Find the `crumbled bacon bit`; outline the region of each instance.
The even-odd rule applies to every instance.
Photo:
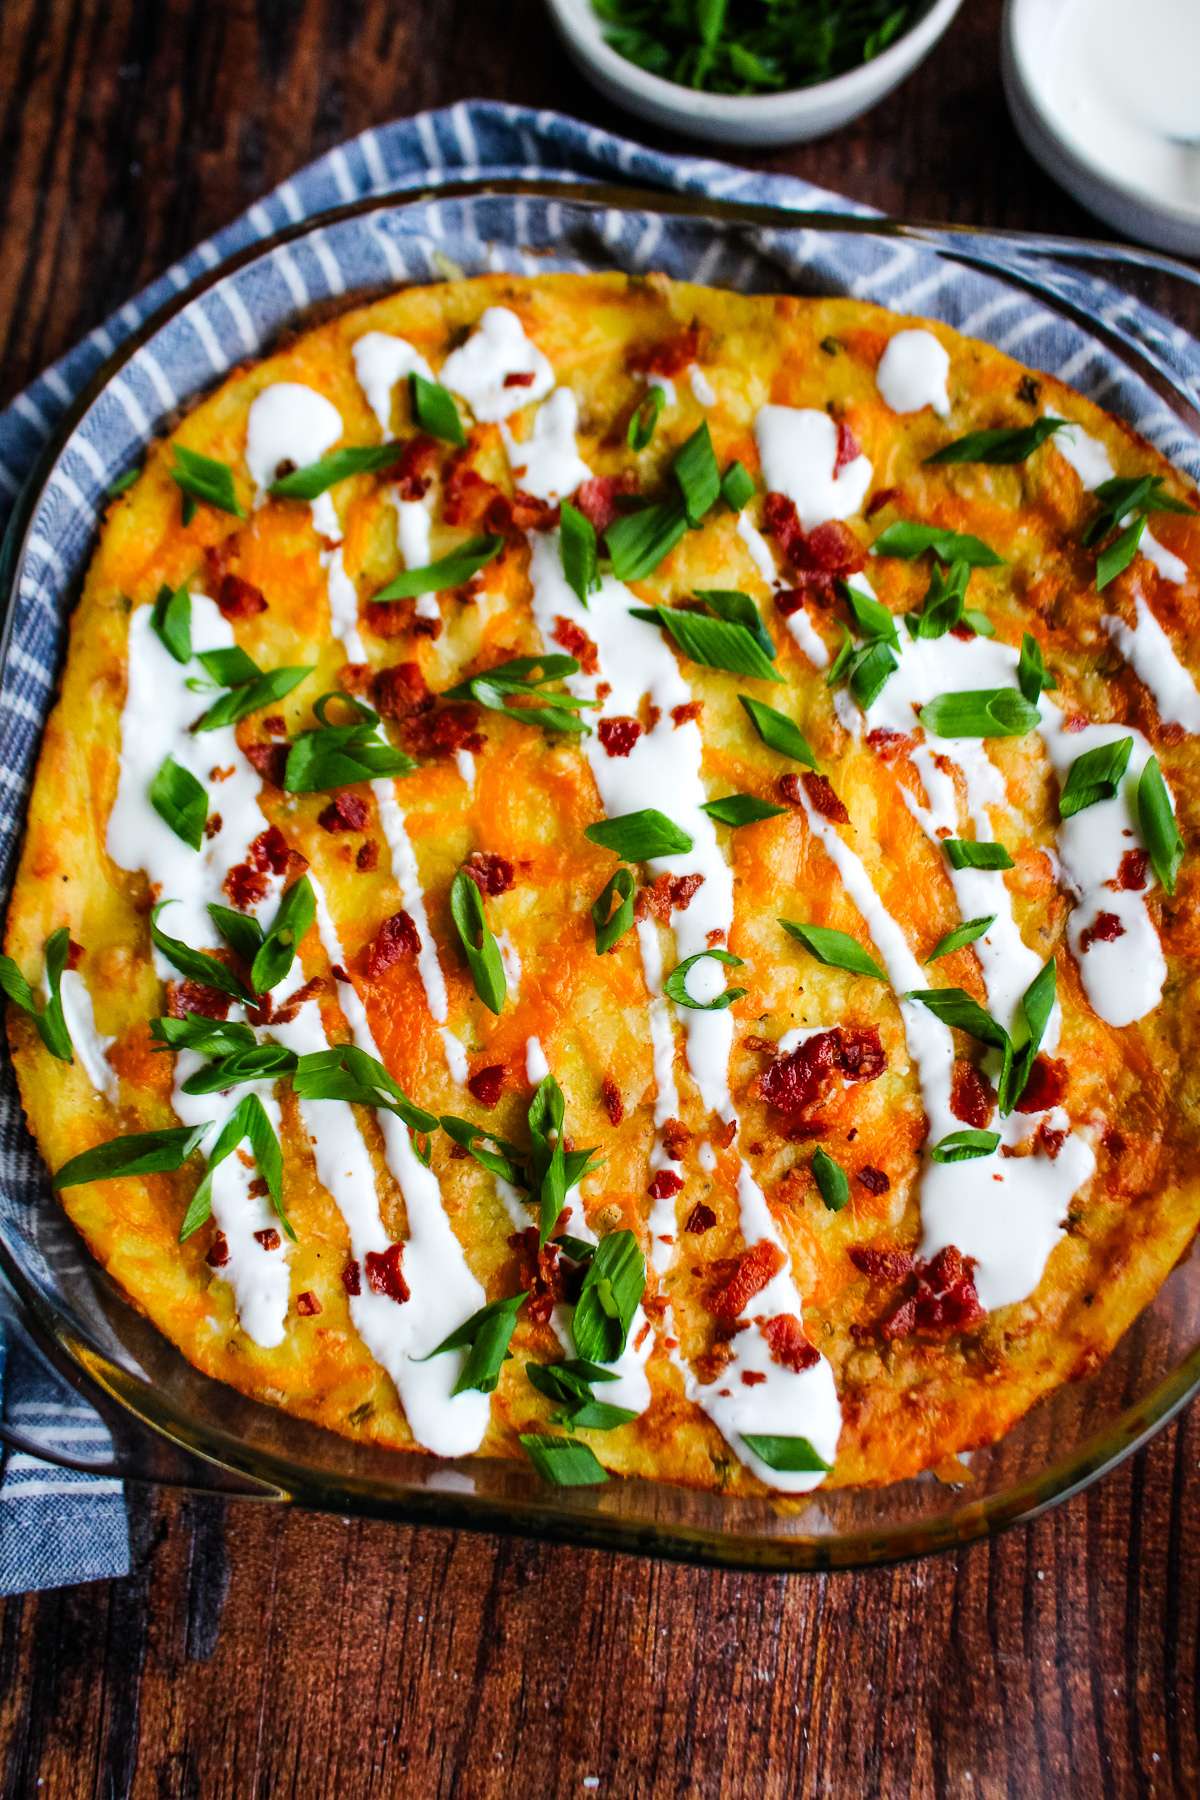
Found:
[[[376,979],[402,959],[419,955],[421,942],[415,923],[406,911],[401,910],[383,922],[367,952],[366,971],[369,978]]]
[[[795,504],[782,493],[770,492],[765,496],[763,518],[765,530],[775,538],[786,558],[803,578],[802,586],[814,588],[822,598],[831,598],[837,580],[862,570],[866,553],[849,527],[839,521],[829,521],[818,526],[810,533],[804,533]]]
[[[880,1195],[889,1190],[890,1186],[889,1178],[885,1172],[873,1165],[865,1165],[857,1171],[857,1178],[861,1185],[874,1195]]]
[[[297,1294],[295,1302],[295,1310],[298,1316],[305,1317],[318,1316],[323,1310],[320,1300],[312,1291],[306,1290]]]
[[[676,729],[689,722],[697,720],[703,715],[703,701],[693,700],[676,706],[671,709],[671,716]]]
[[[918,1329],[929,1332],[945,1330],[961,1331],[976,1323],[985,1316],[974,1286],[973,1276],[974,1260],[965,1257],[955,1246],[947,1246],[917,1271],[916,1322]]]
[[[576,623],[562,616],[555,616],[552,639],[579,663],[581,671],[587,674],[595,674],[598,668],[598,651],[596,645]]]
[[[895,1306],[879,1321],[878,1332],[884,1342],[890,1342],[909,1336],[915,1328],[917,1320],[917,1310],[915,1297],[910,1295]]]
[[[359,846],[356,856],[356,869],[361,872],[372,872],[378,867],[380,854],[378,841],[371,838],[366,840]]]
[[[1095,942],[1113,942],[1125,934],[1125,927],[1117,915],[1103,910],[1097,916],[1093,923],[1082,931],[1080,938],[1080,954],[1086,953]]]
[[[477,850],[472,852],[462,866],[463,871],[474,883],[484,897],[495,897],[511,890],[515,883],[515,871],[512,863],[498,853]]]
[[[601,1083],[601,1100],[611,1124],[615,1127],[620,1125],[624,1117],[624,1103],[620,1090],[611,1076],[604,1076]]]
[[[914,1266],[915,1259],[912,1253],[895,1246],[878,1246],[856,1245],[849,1248],[848,1254],[853,1265],[872,1280],[882,1283],[895,1283],[910,1273]]]
[[[630,372],[661,375],[669,378],[680,374],[692,363],[698,360],[701,344],[701,327],[696,321],[686,328],[665,339],[633,346],[626,356],[626,367]]]
[[[273,1022],[280,1024],[290,1023],[310,999],[314,999],[325,990],[326,984],[324,977],[316,976],[306,982],[289,997],[287,1001],[273,1012]]]
[[[1075,712],[1065,716],[1062,721],[1062,727],[1066,732],[1077,733],[1087,728],[1090,722],[1087,713]]]
[[[401,722],[400,735],[405,748],[416,757],[453,756],[458,750],[481,751],[486,741],[484,735],[477,729],[478,709],[470,703],[452,703],[435,710],[411,715]]]
[[[618,716],[600,720],[597,729],[600,741],[609,757],[627,757],[642,734],[642,727],[637,718]]]
[[[705,1202],[696,1202],[689,1213],[684,1225],[684,1230],[688,1233],[701,1236],[716,1225],[716,1213]]]
[[[1046,1111],[1063,1103],[1068,1087],[1068,1069],[1065,1061],[1040,1055],[1034,1061],[1026,1087],[1016,1105],[1016,1110],[1028,1114]]]
[[[732,1321],[737,1319],[751,1299],[767,1285],[784,1265],[784,1256],[776,1244],[764,1239],[750,1247],[736,1258],[724,1260],[713,1264],[714,1279],[707,1295],[709,1310],[720,1320]]]
[[[651,1179],[647,1191],[650,1197],[657,1200],[669,1198],[681,1191],[684,1185],[683,1179],[676,1172],[664,1168],[657,1171]]]
[[[380,670],[374,677],[372,685],[375,707],[383,717],[393,720],[400,720],[415,712],[428,711],[435,703],[419,665],[413,661],[405,661]]]
[[[469,446],[452,457],[443,488],[443,519],[450,526],[480,526],[493,498],[500,494],[500,489],[464,461],[472,453]]]
[[[223,576],[217,592],[217,602],[220,612],[228,619],[248,618],[267,611],[267,601],[261,589],[234,573],[228,573]]]
[[[506,1070],[503,1063],[485,1066],[469,1076],[467,1083],[468,1090],[481,1106],[490,1110],[497,1104],[503,1087]]]
[[[568,1293],[567,1273],[562,1267],[559,1246],[551,1241],[539,1244],[539,1231],[535,1225],[509,1236],[507,1243],[517,1254],[519,1270],[518,1283],[530,1293],[525,1309],[531,1322],[542,1325],[548,1322],[556,1302],[565,1299]]]
[[[746,1386],[751,1387],[765,1383],[767,1378],[766,1374],[760,1371],[746,1370],[741,1373],[741,1380]]]
[[[282,875],[287,871],[293,855],[281,830],[273,825],[268,827],[253,840],[249,850],[249,860],[256,869],[267,870],[276,875]]]
[[[263,730],[271,736],[276,737],[282,737],[286,735],[287,728],[285,718],[279,714],[272,714],[263,718],[261,725]]]
[[[995,1094],[987,1081],[973,1063],[959,1058],[953,1066],[950,1106],[953,1115],[972,1128],[983,1129],[988,1123],[995,1107]]]
[[[598,535],[602,535],[620,514],[617,497],[631,496],[638,492],[638,480],[635,471],[627,470],[615,476],[593,477],[580,485],[574,500],[576,507],[589,520]]]
[[[1060,1129],[1053,1129],[1043,1120],[1036,1135],[1036,1140],[1051,1161],[1056,1160],[1067,1137],[1067,1131]]]
[[[210,1247],[206,1253],[205,1260],[208,1265],[213,1268],[219,1268],[224,1266],[230,1261],[230,1252],[228,1242],[224,1233],[218,1230],[214,1234]]]
[[[367,1252],[364,1259],[367,1280],[372,1290],[399,1303],[404,1303],[410,1298],[410,1292],[402,1271],[403,1244],[393,1243],[383,1252]]]
[[[720,1148],[729,1148],[733,1142],[738,1129],[738,1125],[736,1119],[730,1119],[720,1124],[711,1124],[710,1133],[713,1143]]]
[[[902,752],[912,749],[915,740],[911,736],[887,727],[876,727],[867,733],[867,742],[883,762],[890,762]]]
[[[1149,853],[1143,849],[1129,849],[1123,853],[1116,878],[1107,885],[1117,891],[1137,891],[1146,887],[1150,860]]]
[[[635,916],[639,921],[652,918],[663,924],[667,923],[672,913],[685,911],[704,880],[703,876],[695,873],[676,877],[665,872],[637,893],[634,904]]]
[[[849,821],[848,810],[836,793],[827,777],[814,771],[807,771],[800,778],[810,802],[816,812],[833,822],[845,823]]]
[[[709,1351],[703,1353],[695,1359],[694,1368],[699,1382],[703,1385],[710,1385],[716,1381],[732,1359],[733,1353],[732,1345],[726,1341],[718,1340]]]
[[[222,814],[213,812],[209,815],[205,822],[204,833],[206,839],[211,840],[219,834],[223,827]]]
[[[1126,1140],[1123,1134],[1115,1128],[1109,1127],[1103,1134],[1102,1143],[1105,1150],[1112,1158],[1117,1159],[1124,1154],[1126,1147]]]
[[[416,631],[416,622],[412,600],[368,601],[364,615],[366,626],[375,636],[388,640],[402,636],[411,630]]]
[[[837,444],[833,472],[835,479],[844,467],[855,461],[862,453],[860,445],[853,431],[845,420],[839,420],[837,427]]]
[[[343,791],[336,794],[318,815],[318,824],[329,833],[349,831],[361,831],[366,824],[368,813],[366,802],[359,796],[347,791]]]
[[[877,490],[871,497],[864,510],[864,517],[871,518],[886,506],[896,500],[900,495],[901,491],[900,487],[888,487]]]
[[[253,1232],[255,1239],[265,1251],[274,1251],[280,1247],[281,1239],[278,1230],[273,1227],[269,1227]]]
[[[195,1013],[218,1021],[227,1019],[232,997],[221,991],[189,979],[180,982],[168,981],[166,993],[166,1009],[168,1017],[183,1018]]]
[[[663,1147],[667,1156],[674,1161],[682,1160],[691,1141],[691,1131],[679,1120],[673,1117],[667,1119],[662,1126]]]
[[[774,606],[782,617],[788,618],[803,608],[806,596],[806,590],[799,587],[788,587],[777,590],[773,597]]]
[[[72,939],[68,938],[66,966],[71,971],[77,970],[84,955],[84,948]]]
[[[510,371],[505,375],[503,384],[505,388],[514,388],[531,386],[535,379],[535,371]]]
[[[538,498],[517,488],[511,497],[498,492],[489,503],[484,515],[483,523],[485,531],[501,535],[515,535],[532,530],[545,531],[552,529],[559,523],[560,505]]]
[[[245,747],[244,753],[263,781],[274,787],[282,788],[284,783],[288,752],[287,743],[253,743]]]
[[[806,1040],[792,1051],[777,1057],[759,1078],[759,1092],[767,1104],[788,1115],[804,1113],[815,1101],[832,1075],[839,1074],[851,1082],[876,1080],[882,1073],[887,1060],[875,1027],[856,1028],[834,1027]]]
[[[799,1319],[792,1314],[780,1314],[763,1322],[761,1330],[773,1361],[797,1373],[814,1366],[820,1361],[820,1354],[807,1338]]]
[[[209,772],[209,779],[215,783],[221,783],[232,777],[236,773],[234,765],[215,765]]]
[[[365,694],[371,686],[372,672],[369,664],[362,662],[347,662],[339,667],[336,676],[336,684],[341,691],[361,695]]]
[[[414,436],[405,443],[393,468],[392,477],[402,499],[411,501],[423,498],[429,487],[433,471],[440,459],[441,452],[436,440],[424,433]]]

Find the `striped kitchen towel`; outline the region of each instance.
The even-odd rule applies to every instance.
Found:
[[[79,428],[30,529],[30,555],[14,602],[13,647],[0,680],[0,906],[7,898],[37,741],[51,698],[61,649],[63,600],[87,555],[105,486],[133,461],[176,404],[264,342],[297,307],[384,281],[434,279],[452,263],[466,269],[527,266],[522,245],[539,255],[535,266],[572,266],[557,200],[515,197],[471,208],[435,195],[391,236],[372,222],[327,228],[244,269],[176,321],[129,365],[109,408],[99,404]],[[797,179],[757,174],[698,157],[672,157],[563,116],[487,102],[471,102],[371,130],[320,158],[180,261],[79,343],[0,413],[0,526],[4,523],[60,416],[113,350],[157,308],[230,256],[311,215],[374,193],[435,187],[477,175],[604,179],[708,197],[845,213],[866,210]],[[983,334],[1125,411],[1162,450],[1195,470],[1195,447],[1171,411],[1096,348],[1095,341],[1020,292],[956,270],[916,243],[810,232],[771,233],[697,250],[697,225],[606,210],[592,227],[616,266],[777,288],[796,274],[906,311],[934,310],[951,323]],[[37,1461],[25,1449],[0,1451],[0,1594],[121,1575],[130,1563],[121,1483]],[[10,1067],[0,1067],[0,1238],[35,1284],[69,1293],[74,1241],[56,1209],[24,1125]],[[0,1400],[5,1425],[53,1455],[101,1461],[109,1438],[99,1418],[74,1392],[55,1383],[26,1350],[10,1345],[6,1368],[0,1310]],[[1187,334],[1101,278],[1037,268],[1087,315],[1136,332],[1178,380],[1200,387],[1200,349]]]

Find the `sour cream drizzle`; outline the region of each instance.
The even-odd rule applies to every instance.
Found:
[[[275,469],[285,455],[300,463],[315,460],[343,435],[343,422],[335,407],[314,391],[296,383],[280,383],[264,389],[250,406],[246,460],[261,495],[275,478]],[[380,778],[370,784],[404,908],[412,917],[420,939],[418,966],[432,1019],[444,1027],[448,1012],[447,990],[425,906],[417,863],[394,779]],[[341,525],[331,504],[332,521],[318,522],[315,502],[314,525],[334,546],[320,554],[327,577],[332,628],[352,662],[366,662],[367,654],[359,626],[358,590],[344,566]],[[368,372],[377,383],[394,367],[404,373],[422,359],[404,340],[373,332],[355,346],[357,368],[359,347],[370,338],[382,340],[368,348]],[[372,404],[383,399],[378,391]]]
[[[871,461],[862,453],[835,473],[838,442],[838,429],[829,415],[822,410],[771,404],[762,407],[756,416],[755,431],[766,487],[792,499],[805,532],[827,521],[847,519],[861,510],[873,473]]]
[[[467,401],[477,420],[496,423],[548,394],[555,385],[554,371],[546,357],[527,336],[520,318],[511,309],[495,305],[485,310],[474,333],[448,357],[441,371],[441,383]],[[514,382],[509,378],[532,375],[532,381]]]
[[[115,1105],[118,1097],[119,1084],[116,1072],[108,1058],[107,1052],[115,1040],[101,1035],[97,1030],[90,991],[82,976],[75,970],[65,969],[61,977],[60,994],[64,1018],[75,1055],[93,1088]]]
[[[949,417],[950,405],[947,386],[950,367],[950,355],[934,334],[924,329],[914,328],[900,331],[890,338],[876,371],[877,388],[886,405],[896,414],[909,414],[930,406],[939,417]]]
[[[733,924],[733,874],[721,851],[712,822],[701,809],[708,796],[701,779],[702,741],[694,720],[675,725],[670,710],[690,700],[690,690],[668,645],[628,612],[635,598],[624,585],[607,575],[585,611],[564,578],[557,533],[532,536],[530,570],[534,617],[545,642],[552,642],[555,618],[564,616],[583,629],[597,646],[598,669],[568,678],[573,693],[594,700],[601,682],[610,685],[596,718],[637,715],[645,698],[659,711],[656,724],[640,736],[627,757],[609,757],[595,732],[583,745],[605,811],[611,818],[642,808],[649,796],[670,796],[670,815],[694,840],[691,852],[650,861],[650,873],[702,873],[704,880],[685,911],[673,913],[671,922],[680,961],[709,947],[709,932],[718,931],[726,944]],[[834,1459],[841,1417],[831,1369],[825,1360],[798,1374],[773,1361],[757,1323],[736,1337],[734,1358],[720,1384],[701,1385],[676,1355],[689,1397],[705,1410],[737,1454],[765,1483],[784,1491],[804,1491],[820,1483],[820,1475],[772,1471],[749,1451],[742,1432],[806,1436],[826,1462]],[[705,1108],[726,1120],[736,1120],[727,1079],[734,1024],[729,1010],[688,1010],[685,1020],[688,1065]],[[650,1025],[658,1094],[655,1116],[659,1130],[676,1103],[671,1012],[662,996],[662,967],[657,934],[649,921],[637,928],[647,986],[651,992]],[[740,1165],[738,1192],[742,1234],[748,1246],[766,1237],[780,1244],[767,1206],[747,1167]],[[751,1302],[755,1321],[784,1311],[800,1318],[803,1307],[788,1260],[769,1288]],[[676,1237],[676,1199],[656,1203],[649,1222],[652,1259],[660,1270],[665,1264],[663,1239]],[[752,1389],[740,1381],[743,1368],[767,1376]],[[660,1140],[651,1166],[664,1162]]]
[[[516,486],[538,498],[552,501],[567,496],[591,476],[591,470],[579,455],[576,442],[579,411],[577,398],[568,387],[557,387],[535,413],[529,436],[517,441],[507,425],[502,423],[500,428]]]

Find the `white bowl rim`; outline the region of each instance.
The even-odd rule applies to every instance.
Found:
[[[1076,141],[1063,134],[1052,111],[1044,103],[1044,94],[1029,53],[1034,32],[1035,9],[1050,4],[1053,0],[1006,0],[1002,29],[1002,46],[1021,102],[1027,107],[1056,150],[1076,173],[1078,178],[1110,195],[1170,222],[1194,230],[1200,227],[1200,205],[1190,206],[1162,198],[1150,189],[1124,180],[1085,155]]]
[[[760,95],[725,95],[687,87],[641,68],[612,48],[603,35],[605,29],[590,0],[546,0],[562,33],[609,80],[672,112],[686,111],[693,117],[710,120],[782,120],[810,110],[843,100],[849,105],[861,95],[871,96],[890,73],[898,79],[930,48],[963,4],[963,0],[933,0],[924,14],[873,60],[824,82]]]

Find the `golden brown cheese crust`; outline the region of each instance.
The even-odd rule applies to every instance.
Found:
[[[893,993],[882,985],[821,966],[777,929],[781,914],[867,935],[800,809],[724,835],[736,879],[732,949],[743,957],[730,1084],[743,1123],[739,1142],[788,1245],[811,1339],[832,1362],[845,1418],[833,1483],[888,1483],[998,1437],[1040,1396],[1102,1360],[1190,1243],[1200,1215],[1195,1085],[1200,1009],[1195,871],[1185,860],[1176,897],[1150,899],[1170,970],[1162,1004],[1138,1025],[1115,1031],[1091,1012],[1063,937],[1067,904],[1041,849],[1054,843],[1055,785],[1035,738],[992,745],[1019,820],[1009,887],[1026,944],[1057,959],[1071,1118],[1087,1126],[1098,1163],[1034,1294],[963,1333],[888,1337],[879,1328],[912,1285],[855,1267],[851,1246],[914,1248],[920,1233],[915,1176],[925,1120]],[[1168,585],[1142,557],[1100,598],[1079,531],[1095,506],[1053,446],[1015,467],[928,468],[922,460],[954,435],[1058,412],[1106,444],[1119,474],[1158,472],[1181,499],[1186,485],[1143,441],[1070,390],[939,324],[929,326],[952,354],[953,430],[928,411],[896,417],[879,398],[874,373],[889,336],[909,322],[856,301],[753,297],[615,275],[484,278],[403,292],[337,318],[234,374],[187,416],[174,440],[229,463],[246,506],[253,496],[243,457],[249,403],[270,382],[303,381],[334,401],[350,444],[378,442],[379,429],[355,378],[350,346],[368,328],[403,335],[437,368],[489,304],[510,306],[580,403],[579,452],[598,476],[635,468],[642,493],[655,494],[682,439],[706,416],[721,467],[736,457],[758,478],[753,418],[766,401],[830,409],[869,455],[885,506],[850,526],[864,547],[892,520],[917,519],[977,534],[1006,560],[972,576],[971,600],[1013,645],[1032,628],[1058,675],[1063,708],[1141,728],[1161,760],[1189,844],[1200,807],[1198,741],[1159,721],[1153,699],[1115,651],[1099,620],[1149,594],[1184,664],[1200,670],[1197,581]],[[472,1071],[502,1065],[503,1093],[486,1115],[450,1078],[411,958],[371,980],[365,953],[402,899],[385,857],[362,869],[359,847],[380,837],[368,788],[365,831],[331,835],[316,823],[328,795],[287,797],[267,785],[261,803],[324,884],[385,1060],[404,1088],[431,1111],[466,1113],[519,1140],[529,1095],[523,1048],[536,1035],[566,1093],[569,1131],[605,1157],[583,1189],[592,1224],[646,1229],[654,1089],[644,977],[632,934],[609,957],[595,955],[589,909],[614,863],[581,835],[602,809],[579,748],[487,712],[474,792],[435,754],[403,781],[403,797],[450,995],[450,1024],[467,1044]],[[111,863],[104,836],[117,785],[129,611],[181,581],[211,593],[222,569],[262,589],[268,610],[234,622],[238,641],[264,666],[314,662],[315,678],[274,708],[292,733],[311,724],[311,697],[344,678],[308,508],[274,501],[239,521],[202,505],[186,528],[162,443],[134,487],[110,506],[72,628],[61,696],[46,728],[6,948],[35,977],[45,936],[67,923],[121,1082],[117,1108],[94,1093],[82,1068],[51,1060],[22,1017],[9,1024],[30,1126],[51,1168],[108,1136],[170,1124],[170,1058],[152,1051],[146,1022],[163,1008],[149,953],[147,882]],[[176,1242],[194,1173],[70,1188],[62,1200],[96,1257],[137,1305],[205,1372],[351,1437],[412,1446],[397,1394],[353,1330],[341,1277],[348,1254],[345,1226],[316,1178],[290,1094],[283,1095],[287,1206],[300,1238],[290,1260],[291,1295],[316,1294],[320,1315],[290,1318],[282,1346],[263,1350],[239,1329],[228,1287],[206,1264],[207,1237]],[[901,800],[900,784],[917,782],[903,755],[885,761],[839,726],[828,690],[767,604],[790,706],[850,817],[844,830],[920,959],[959,918],[945,867]],[[339,488],[347,567],[359,588],[373,669],[416,662],[434,692],[503,657],[542,649],[530,614],[525,538],[512,535],[485,608],[467,590],[442,599],[443,633],[422,636],[410,602],[373,616],[365,602],[398,571],[394,516],[381,479],[362,475]],[[851,1175],[851,1204],[827,1212],[807,1168],[812,1150],[757,1093],[769,1044],[793,1027],[833,1021],[878,1030],[888,1063],[879,1080],[845,1086],[822,1110],[824,1143]],[[647,1291],[671,1300],[682,1356],[719,1371],[710,1265],[740,1251],[733,1149],[706,1175],[696,1161],[707,1119],[679,1054],[688,1209],[702,1196],[716,1220],[702,1235],[682,1231],[670,1271]],[[659,1350],[648,1365],[655,1402],[633,1425],[585,1438],[611,1470],[744,1492],[758,1490]],[[523,965],[519,996],[496,1019],[478,1001],[451,932],[446,899],[454,872],[475,849],[500,853],[515,865],[516,885],[487,904]],[[740,790],[775,799],[785,764],[752,733],[736,693],[779,693],[688,662],[711,796]],[[514,1292],[520,1267],[491,1177],[439,1136],[433,1159],[454,1231],[490,1298]],[[729,511],[720,507],[636,591],[654,601],[713,586],[766,594]],[[552,1408],[525,1380],[523,1362],[560,1353],[549,1327],[521,1320],[494,1398],[485,1454],[519,1454],[514,1434],[544,1424]],[[656,346],[661,365],[698,360],[719,398],[703,412],[684,379],[644,453],[627,450],[624,430]],[[895,613],[921,604],[927,566],[882,558],[872,569],[879,597]],[[480,425],[458,464],[513,492],[498,428]],[[1154,532],[1193,569],[1200,568],[1200,521],[1163,515]],[[391,1235],[405,1236],[404,1201],[386,1170],[375,1122],[364,1115]],[[944,979],[985,997],[973,950],[944,964]],[[436,520],[435,557],[480,527]],[[844,606],[831,600],[817,624],[834,649]],[[243,745],[265,740],[261,715],[238,727]],[[312,933],[305,968],[327,969]],[[395,429],[411,434],[401,389]]]

